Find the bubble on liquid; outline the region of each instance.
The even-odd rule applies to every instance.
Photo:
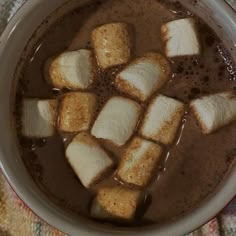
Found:
[[[192,61],[194,67],[195,65],[195,67],[199,65],[198,59],[193,59]]]
[[[55,96],[59,96],[61,94],[61,90],[56,88],[53,88],[52,90],[52,94]]]
[[[193,88],[192,87],[191,92],[193,95],[197,95],[201,93],[201,90],[198,88]]]
[[[214,60],[214,61],[216,64],[220,63],[220,59],[216,57]]]
[[[25,79],[21,78],[18,83],[18,93],[20,93],[23,97],[24,94],[28,92],[28,87],[29,81]]]
[[[209,75],[208,77],[207,75],[203,77],[202,80],[204,82],[208,82],[210,80]]]
[[[34,141],[35,146],[39,147],[43,147],[47,144],[47,140],[45,138],[43,139],[39,139]]]
[[[61,91],[62,94],[67,93],[71,91],[69,88],[63,88]]]
[[[34,146],[33,140],[28,139],[23,137],[20,137],[19,141],[20,139],[20,145],[25,148],[31,150],[32,150],[32,149]]]
[[[183,68],[180,64],[177,68],[177,73],[181,73],[180,74],[184,72],[184,66]]]
[[[191,94],[189,94],[188,97],[189,100],[193,100],[195,97],[195,95]]]
[[[206,46],[211,47],[215,44],[215,38],[211,35],[207,35],[205,38],[205,42]]]
[[[225,65],[227,66],[227,70],[230,75],[230,80],[235,80],[236,76],[236,66],[230,57],[228,53],[224,48],[219,45],[218,44],[217,49],[218,51],[223,60]]]

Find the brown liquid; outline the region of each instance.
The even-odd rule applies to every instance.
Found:
[[[16,108],[16,116],[18,131],[20,127],[20,107],[22,97],[53,98],[63,93],[53,89],[45,82],[43,75],[43,65],[48,58],[63,51],[67,48],[71,49],[90,48],[90,33],[93,28],[104,23],[121,21],[132,24],[135,31],[133,55],[135,57],[149,51],[158,51],[163,53],[163,47],[160,37],[160,27],[164,22],[192,15],[177,3],[171,3],[167,1],[147,0],[111,0],[109,1],[98,1],[94,4],[74,11],[64,17],[49,29],[47,33],[38,41],[26,62],[22,77],[18,84]],[[139,225],[146,220],[149,222],[162,223],[187,213],[199,206],[208,196],[214,192],[229,170],[236,155],[236,122],[223,128],[217,132],[207,136],[202,135],[193,116],[188,113],[183,121],[183,126],[175,145],[171,147],[163,161],[151,186],[146,190],[147,196],[145,202],[147,209],[144,219],[135,223]],[[89,217],[89,205],[94,194],[93,190],[89,191],[82,186],[65,159],[65,147],[74,135],[57,134],[53,137],[42,140],[31,140],[23,138],[19,135],[20,147],[22,151],[22,157],[30,173],[38,185],[45,193],[51,199],[62,208],[73,213]],[[236,88],[236,74],[234,65],[221,42],[207,25],[197,18],[203,48],[201,56],[175,59],[171,61],[174,75],[171,81],[162,89],[161,93],[181,100],[187,103],[192,99],[205,94]],[[103,73],[98,70],[97,75],[99,79],[92,89],[98,96],[100,101],[98,111],[109,98],[118,93],[112,84],[112,80],[120,68],[115,68]],[[103,144],[113,153],[114,158],[118,161],[122,150],[116,149],[107,143]],[[116,183],[112,175],[108,180],[99,184]]]

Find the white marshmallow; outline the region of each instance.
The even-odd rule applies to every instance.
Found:
[[[24,101],[23,99],[22,118],[22,134],[27,137],[36,138],[40,138],[52,136],[54,135],[57,118],[57,112],[58,104],[57,100],[49,100],[29,99],[25,99]]]
[[[58,127],[61,131],[68,132],[76,132],[85,131],[89,129],[92,121],[93,121],[96,109],[97,101],[96,95],[92,94],[93,93],[77,92],[71,92],[66,94],[65,94],[61,101],[59,112],[59,118]]]
[[[167,60],[161,55],[157,53],[148,53],[143,56],[137,59],[128,66],[120,73],[118,75],[115,81],[116,87],[121,91],[132,96],[139,98],[139,100],[144,101],[148,99],[152,94],[158,90],[167,82],[169,78],[171,73],[171,69],[169,64]]]
[[[149,106],[146,114],[140,129],[140,134],[147,138],[161,143],[166,145],[171,144],[174,140],[178,129],[185,112],[185,107],[183,103],[174,99],[161,95],[159,95],[153,100]]]
[[[92,129],[92,133],[95,137],[111,141],[114,144],[120,146],[126,143],[133,133],[137,125],[141,111],[141,106],[135,102],[129,99],[121,97],[113,97],[107,102],[102,110],[99,115]]]
[[[131,53],[131,47],[128,25],[124,23],[109,23],[111,24],[106,24],[94,29],[92,33],[92,39],[93,45],[96,55],[99,66],[106,70],[109,67],[115,66],[126,63],[129,61]]]
[[[161,31],[163,40],[165,44],[165,52],[167,57],[187,56],[196,55],[200,54],[200,45],[197,33],[195,20],[192,18],[184,18],[186,19],[175,20],[167,23],[162,26]]]
[[[141,197],[141,192],[137,190],[128,189],[128,188],[121,186],[114,186],[112,187],[104,187],[100,189],[99,190],[97,195],[93,202],[91,209],[91,216],[95,218],[102,219],[112,219],[131,220],[134,218],[138,204],[139,204]]]
[[[71,166],[80,180],[83,185],[87,188],[94,184],[101,179],[106,172],[112,167],[113,163],[112,159],[108,155],[93,137],[86,133],[79,133],[72,141],[69,145],[66,150],[66,157]]]
[[[211,95],[200,98],[192,101],[190,105],[190,107],[193,113],[197,119],[203,133],[205,134],[209,134],[230,123],[236,120],[236,94],[230,91],[229,92],[225,92]]]
[[[117,176],[123,181],[127,183],[135,185],[141,187],[145,187],[150,181],[155,174],[156,169],[157,171],[157,166],[160,160],[162,153],[162,147],[152,142],[137,137],[132,140],[130,145],[126,148],[119,166],[117,172]]]
[[[90,50],[82,49],[81,50],[64,52],[54,59],[49,59],[45,66],[46,74],[49,73],[47,77],[48,82],[56,88],[62,89],[63,88],[67,88],[75,90],[76,89],[85,89],[89,87],[92,83],[94,79],[93,68],[92,58],[92,54]]]

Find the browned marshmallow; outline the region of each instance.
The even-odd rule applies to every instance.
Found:
[[[69,145],[66,150],[66,157],[68,161],[78,177],[81,181],[84,186],[88,188],[93,184],[100,180],[107,171],[109,171],[113,164],[112,160],[95,139],[86,133],[80,133],[75,137]]]
[[[190,107],[198,122],[200,126],[203,133],[205,134],[209,134],[232,122],[236,119],[236,94],[230,91],[229,92],[225,92],[206,96],[203,97],[192,101],[190,105]]]
[[[106,24],[94,29],[92,33],[92,41],[93,45],[96,55],[98,63],[104,70],[109,67],[127,63],[129,61],[131,52],[130,47],[131,49],[130,37],[129,32],[128,25],[124,23],[109,23],[111,24]]]
[[[105,105],[95,122],[92,128],[91,132],[94,137],[103,139],[111,141],[114,145],[120,146],[124,145],[133,134],[137,125],[141,111],[141,106],[137,103],[130,99],[125,98],[121,97],[112,97]]]
[[[155,173],[162,154],[162,149],[159,145],[149,141],[136,137],[132,141],[123,154],[122,159],[117,171],[117,176],[123,181],[127,183],[142,187],[146,186],[148,184]]]
[[[58,104],[57,100],[52,99],[48,100],[30,99],[25,99],[24,101],[23,99],[22,116],[21,120],[22,124],[22,135],[33,138],[40,138],[52,136],[54,135],[58,112],[57,114],[58,108]]]
[[[81,50],[64,52],[57,57],[53,59],[49,59],[46,64],[45,69],[45,74],[48,81],[51,84],[56,88],[62,89],[63,88],[67,88],[75,90],[76,89],[85,89],[89,87],[94,80],[93,67],[92,58],[92,54],[90,50],[82,49]]]
[[[174,140],[178,129],[185,112],[185,105],[181,102],[177,100],[161,95],[159,95],[154,99],[149,106],[140,129],[140,134],[149,139],[160,142],[166,145],[171,144]]]
[[[132,96],[137,98],[142,101],[147,100],[151,95],[162,87],[168,80],[170,78],[171,70],[169,62],[161,55],[157,53],[148,53],[143,56],[137,59],[128,66],[122,71],[117,75],[115,82],[116,87],[121,91]]]
[[[58,125],[60,130],[66,132],[75,132],[84,131],[88,130],[92,121],[93,120],[96,109],[97,101],[96,95],[95,95],[91,93],[75,92],[71,92],[67,94],[62,98],[61,103],[59,114],[59,125]]]
[[[161,29],[162,37],[165,44],[165,52],[167,57],[187,56],[196,55],[200,54],[200,45],[196,28],[196,24],[194,19],[192,18],[186,18],[184,19],[180,19],[169,22],[163,25]]]
[[[114,186],[112,187],[104,187],[100,189],[99,190],[97,195],[93,202],[91,209],[91,213],[92,217],[102,219],[116,219],[131,220],[134,218],[138,204],[139,204],[141,196],[141,192],[137,190],[128,189],[128,188],[121,186]]]

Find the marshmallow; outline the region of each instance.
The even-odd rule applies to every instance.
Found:
[[[171,144],[174,140],[178,129],[185,112],[185,107],[183,103],[174,99],[161,95],[159,95],[153,100],[149,106],[140,129],[140,134],[146,138],[159,142],[166,145]]]
[[[22,118],[21,120],[22,124],[22,132],[23,136],[29,137],[32,138],[40,138],[52,136],[54,135],[57,118],[57,112],[58,104],[57,100],[52,100],[54,99],[49,100],[29,99],[25,99],[24,101],[23,99]]]
[[[161,30],[162,38],[165,44],[165,52],[167,57],[187,56],[196,55],[200,54],[200,45],[199,40],[196,29],[196,24],[194,19],[192,18],[184,18],[186,19],[181,19],[172,21],[165,24],[161,27]]]
[[[141,106],[137,103],[129,99],[121,97],[113,97],[107,102],[96,120],[92,129],[92,133],[95,137],[111,141],[115,145],[121,146],[125,144],[134,132],[138,122],[141,111]]]
[[[198,122],[201,128],[203,134],[209,134],[230,123],[236,120],[236,94],[230,91],[227,92],[225,92],[211,95],[200,98],[192,101],[190,105],[190,107]]]
[[[46,73],[50,74],[45,76],[50,84],[52,84],[56,88],[60,89],[65,88],[76,90],[77,89],[85,89],[90,86],[94,79],[92,58],[92,54],[90,50],[80,49],[82,50],[64,52],[54,59],[49,59],[45,67]]]
[[[158,90],[167,82],[169,78],[171,73],[171,69],[169,64],[167,60],[161,55],[157,53],[148,53],[143,56],[137,59],[123,70],[116,78],[115,83],[116,86],[120,91],[130,95],[137,98],[142,101],[147,100],[152,94]]]
[[[106,173],[110,170],[113,165],[113,161],[93,137],[86,133],[79,133],[72,141],[69,145],[66,150],[66,157],[71,166],[80,180],[83,185],[87,188],[99,181],[104,175]]]
[[[97,100],[96,95],[95,95],[91,93],[75,92],[71,92],[66,94],[65,94],[61,101],[61,103],[59,113],[59,122],[58,127],[61,131],[68,132],[76,132],[85,131],[89,129],[92,121],[93,121],[95,112],[96,110]]]
[[[127,63],[129,61],[131,52],[130,38],[129,33],[128,25],[124,23],[109,23],[111,24],[106,24],[94,29],[92,33],[92,41],[93,45],[96,55],[99,66],[106,70],[109,67],[115,66]]]
[[[124,153],[121,161],[117,171],[117,176],[123,181],[127,183],[135,185],[141,187],[145,187],[149,183],[151,179],[154,175],[157,168],[157,166],[160,161],[162,153],[162,147],[152,142],[137,137],[132,140],[131,144],[127,147]]]
[[[91,211],[91,216],[95,218],[102,219],[115,219],[132,220],[135,216],[136,210],[141,198],[141,192],[137,190],[128,189],[128,188],[121,186],[114,186],[112,187],[106,187],[100,188],[97,195],[92,204]]]

